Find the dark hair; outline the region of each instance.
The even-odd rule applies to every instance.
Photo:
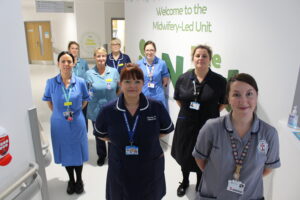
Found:
[[[197,46],[196,46],[193,51],[192,54],[192,61],[193,59],[193,58],[197,49],[206,49],[210,58],[211,61],[212,57],[212,52],[213,54],[211,47],[210,47],[206,45],[201,45],[201,44]]]
[[[57,60],[59,63],[59,61],[62,56],[67,54],[67,55],[71,56],[73,63],[75,62],[75,59],[73,55],[67,51],[63,51],[59,53]]]
[[[240,73],[238,74],[237,74],[229,79],[227,83],[226,90],[226,98],[228,101],[229,93],[231,88],[231,84],[236,81],[238,81],[246,83],[252,86],[256,91],[258,94],[258,89],[257,84],[255,80],[251,75],[244,73]]]
[[[148,41],[144,44],[144,51],[146,47],[146,46],[150,44],[154,47],[154,48],[156,52],[156,46],[154,42],[150,40]]]
[[[142,80],[144,83],[144,76],[143,72],[139,66],[139,65],[132,63],[127,63],[125,67],[121,70],[120,78],[120,82],[122,82],[124,80],[134,79],[135,80]]]
[[[71,45],[75,44],[76,46],[77,44],[78,48],[80,47],[78,43],[75,41],[70,41],[68,45],[68,51],[70,49]]]

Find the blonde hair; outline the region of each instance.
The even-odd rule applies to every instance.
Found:
[[[94,50],[94,55],[95,57],[97,53],[103,53],[107,55],[107,52],[105,48],[103,47],[101,47]]]
[[[111,46],[114,41],[115,43],[121,45],[121,40],[117,38],[112,38],[110,42]]]

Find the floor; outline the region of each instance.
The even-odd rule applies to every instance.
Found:
[[[83,173],[83,178],[85,186],[85,192],[80,195],[75,194],[71,195],[66,194],[66,190],[68,177],[65,168],[52,162],[46,169],[46,170],[50,200],[92,200],[96,199],[101,200],[105,200],[105,190],[107,167],[107,162],[104,166],[100,167],[96,165],[96,154],[94,138],[91,131],[92,129],[90,122],[88,135],[89,139],[89,146],[90,160],[84,164]],[[51,151],[50,127],[49,122],[51,113],[45,102],[42,102],[42,98],[46,82],[47,79],[55,76],[59,71],[55,65],[30,65],[31,84],[32,84],[33,101],[37,108],[38,112],[38,116],[46,136],[50,144],[50,149]],[[167,193],[163,200],[174,200],[178,199],[187,200],[195,199],[195,192],[196,174],[192,173],[190,177],[190,186],[187,191],[186,195],[180,198],[175,194],[178,186],[178,182],[181,181],[181,174],[180,167],[170,155],[170,147],[164,143],[161,144],[165,152],[165,172],[167,187]]]

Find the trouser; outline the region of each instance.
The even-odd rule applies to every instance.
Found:
[[[97,151],[98,158],[102,159],[106,158],[107,154],[106,146],[106,142],[101,140],[97,137],[95,137],[96,145],[96,153]],[[93,126],[93,130],[95,133],[95,126],[94,128],[95,122],[92,122]]]
[[[88,124],[87,113],[87,109],[88,105],[87,105],[83,108],[85,109],[82,109],[83,114],[85,119],[87,132],[88,132]]]

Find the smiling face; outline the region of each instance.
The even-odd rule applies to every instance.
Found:
[[[153,61],[155,57],[156,50],[154,46],[151,44],[147,44],[149,45],[146,45],[144,50],[146,59],[149,61]]]
[[[239,81],[235,81],[231,83],[230,84],[230,89],[228,97],[229,104],[231,105],[233,115],[240,117],[238,118],[247,117],[251,117],[256,109],[257,103],[258,94],[256,90],[252,86],[245,82]]]
[[[69,51],[75,58],[78,57],[79,51],[79,46],[76,44],[71,44],[68,50],[69,50]]]
[[[106,64],[107,54],[104,52],[99,51],[95,53],[94,57],[96,61],[97,66],[105,66]]]
[[[130,78],[132,79],[125,79],[120,82],[120,86],[123,93],[126,99],[127,98],[138,98],[142,90],[144,84],[143,80],[139,79],[134,79]]]
[[[72,69],[74,65],[73,60],[71,56],[67,54],[62,55],[59,59],[58,64],[58,66],[59,68],[61,73],[66,74],[70,74],[72,73]]]
[[[209,66],[211,59],[207,50],[203,48],[199,48],[195,50],[193,57],[193,62],[196,69],[201,70],[207,70]]]

